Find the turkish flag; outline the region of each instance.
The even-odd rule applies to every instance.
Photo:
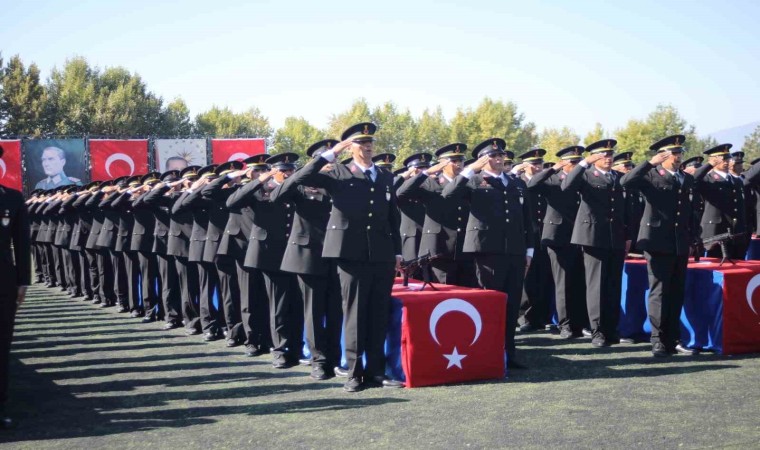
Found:
[[[148,173],[148,141],[143,139],[137,140],[94,140],[89,141],[91,169],[91,179],[99,181],[113,179],[124,176],[140,175]]]
[[[501,379],[505,374],[506,295],[501,292],[442,285],[436,285],[440,290],[417,291],[412,283],[408,288],[398,284],[394,286],[392,296],[403,303],[402,336],[402,363],[406,377],[406,387],[427,386],[476,380]]]
[[[758,289],[760,285],[760,262],[754,261],[740,261],[726,269],[719,270],[723,273],[723,354],[735,354],[760,352],[760,293]]]
[[[0,184],[7,187],[21,191],[23,187],[21,157],[21,140],[0,140],[0,145],[3,149],[3,155],[0,159]]]
[[[258,154],[266,153],[266,143],[265,139],[212,139],[211,142],[213,164],[220,164],[234,160],[241,161],[251,156]]]

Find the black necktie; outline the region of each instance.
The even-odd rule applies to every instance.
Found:
[[[368,169],[364,171],[364,172],[366,179],[371,183],[373,183],[372,175],[372,171],[369,169]]]

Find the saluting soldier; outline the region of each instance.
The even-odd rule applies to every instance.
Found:
[[[387,170],[393,173],[393,166],[396,159],[396,155],[389,153],[382,153],[374,156],[372,159],[376,167]],[[348,158],[346,164],[353,158]]]
[[[218,254],[232,257],[235,261],[240,291],[240,304],[241,318],[245,336],[245,356],[252,357],[269,353],[272,342],[269,321],[269,313],[268,298],[263,276],[259,269],[245,266],[245,258],[248,245],[248,240],[253,228],[254,213],[250,205],[250,196],[242,188],[269,170],[266,160],[270,155],[258,154],[244,160],[246,167],[237,172],[227,174],[228,178],[241,177],[240,184],[230,188],[231,192],[225,203],[230,214],[218,250]],[[215,181],[209,185],[211,189],[216,189],[214,185],[223,182]]]
[[[622,274],[625,255],[630,244],[626,235],[625,204],[619,177],[612,169],[614,148],[617,142],[613,139],[603,139],[589,145],[586,150],[590,154],[574,168],[562,182],[562,189],[571,192],[580,192],[581,202],[576,218],[570,243],[582,246],[585,272],[587,307],[592,336],[592,345],[597,348],[620,342],[617,330],[619,320]]]
[[[118,312],[130,312],[131,317],[142,317],[144,313],[137,299],[129,296],[130,279],[128,278],[126,265],[121,251],[117,249],[117,241],[123,246],[123,238],[120,234],[119,226],[121,213],[111,205],[119,196],[119,189],[125,186],[128,176],[116,178],[110,186],[103,188],[104,196],[98,205],[99,209],[103,210],[104,216],[102,228],[96,244],[106,250],[111,263],[114,293],[119,306]]]
[[[680,168],[684,172],[694,176],[697,169],[701,167],[705,157],[699,156],[694,156],[682,162]],[[693,206],[695,210],[694,212],[697,222],[701,223],[702,216],[704,209],[704,200],[699,192],[695,189],[693,193]]]
[[[324,240],[332,206],[332,201],[326,190],[302,185],[303,177],[302,171],[297,171],[271,192],[270,199],[277,204],[289,203],[295,206],[292,230],[282,261],[281,270],[297,274],[300,291],[304,304],[306,338],[310,353],[311,372],[309,377],[319,380],[323,380],[333,377],[341,359],[340,334],[342,323],[340,284],[334,260],[322,257]],[[316,158],[336,144],[338,140],[328,139],[312,144],[306,151],[307,157]],[[333,167],[329,163],[320,170],[327,173]]]
[[[66,255],[64,259],[67,267],[67,276],[71,298],[75,298],[84,296],[87,289],[82,276],[82,269],[80,255],[81,246],[78,241],[80,233],[79,230],[80,227],[78,210],[72,206],[77,199],[76,193],[83,188],[79,186],[71,186],[65,190],[60,212],[64,219],[65,224],[64,229],[65,236],[61,236],[62,252]]]
[[[98,304],[104,307],[114,306],[116,302],[114,288],[114,274],[113,267],[108,250],[97,245],[101,233],[103,229],[103,223],[105,219],[104,210],[98,206],[103,199],[105,194],[104,190],[112,185],[112,180],[100,182],[93,190],[93,193],[87,196],[83,207],[90,211],[92,215],[92,224],[88,239],[84,247],[96,255],[95,266],[97,270],[98,280],[96,284],[98,287],[98,294],[92,302]],[[124,312],[128,312],[127,308]]]
[[[738,234],[748,232],[745,210],[744,189],[744,183],[738,178],[731,176],[729,172],[729,165],[731,158],[730,149],[733,144],[722,144],[702,152],[707,156],[708,160],[706,164],[695,171],[694,175],[698,192],[702,195],[705,205],[701,221],[701,240],[724,233]],[[743,259],[746,251],[740,239],[730,239],[726,244],[730,259]],[[722,252],[717,242],[706,247],[708,257],[722,257]]]
[[[210,202],[209,211],[209,220],[203,254],[204,262],[215,265],[217,271],[219,299],[225,325],[226,347],[234,347],[241,344],[245,341],[245,331],[241,322],[240,305],[240,289],[236,272],[235,260],[230,256],[219,253],[220,243],[230,216],[226,201],[233,191],[231,187],[239,181],[239,176],[230,177],[229,175],[242,170],[245,165],[239,161],[229,161],[218,166],[215,171],[216,178],[212,180],[201,189],[201,194],[205,201]]]
[[[623,195],[625,199],[626,207],[626,219],[628,232],[628,236],[631,237],[631,246],[628,251],[631,252],[638,252],[639,250],[636,245],[636,238],[639,232],[639,227],[644,209],[644,199],[640,192],[633,186],[623,186]],[[612,169],[618,173],[620,177],[631,171],[635,166],[632,160],[633,152],[621,152],[613,156],[613,164]]]
[[[652,330],[651,334],[652,352],[655,357],[662,357],[675,353],[694,354],[693,350],[686,348],[680,341],[680,316],[683,303],[688,259],[691,246],[699,234],[693,203],[694,180],[691,175],[680,170],[685,135],[673,135],[660,140],[649,147],[656,154],[648,161],[641,164],[622,177],[621,184],[626,188],[633,187],[645,197],[645,204],[638,239],[638,248],[642,250],[646,258],[649,278],[648,313]]]
[[[756,215],[755,206],[756,202],[755,193],[750,183],[745,183],[744,158],[746,154],[742,151],[738,150],[731,152],[731,160],[729,163],[729,172],[732,177],[737,178],[743,183],[743,191],[746,222],[747,222],[747,232],[742,238],[737,238],[736,242],[739,247],[736,254],[746,255],[751,239],[751,235],[756,228]]]
[[[35,283],[41,283],[45,282],[45,275],[43,269],[43,259],[40,247],[36,241],[40,228],[40,217],[35,210],[36,201],[43,190],[39,189],[35,189],[30,194],[29,198],[25,202],[28,212],[30,224],[30,239],[32,251]]]
[[[93,227],[93,214],[91,209],[86,205],[91,196],[99,189],[100,181],[94,181],[85,186],[83,190],[77,193],[77,197],[72,206],[78,211],[79,221],[79,235],[74,237],[74,240],[81,250],[80,257],[82,272],[81,276],[85,279],[84,284],[88,289],[85,299],[91,301],[95,304],[101,303],[100,292],[100,282],[98,265],[97,260],[97,252],[87,246]]]
[[[405,261],[412,260],[418,256],[420,243],[425,215],[424,205],[419,197],[413,196],[398,196],[398,207],[401,217],[401,221],[400,230],[402,242],[402,255]],[[401,184],[396,186],[396,192],[404,182],[422,171],[430,167],[430,163],[432,159],[432,154],[423,152],[412,155],[405,159],[403,163],[406,170],[403,174],[398,176],[395,180],[401,180]]]
[[[441,194],[444,188],[454,180],[462,171],[467,144],[462,143],[452,143],[438,149],[435,153],[439,162],[426,170],[421,170],[405,182],[397,191],[398,199],[409,198],[417,199],[424,208],[425,215],[418,254],[420,256],[429,254],[438,256],[431,263],[434,281],[445,284],[472,287],[477,287],[472,255],[463,251],[467,220],[469,215],[469,203],[464,197],[444,199]]]
[[[505,141],[499,138],[491,138],[477,145],[472,153],[477,160],[461,172],[442,192],[443,198],[454,199],[462,198],[469,201],[470,212],[467,224],[463,251],[473,254],[478,283],[481,288],[496,290],[507,293],[506,342],[508,368],[516,369],[525,368],[516,358],[515,336],[525,273],[531,263],[534,250],[530,205],[523,187],[513,178],[504,173]]]
[[[760,167],[757,163],[760,162],[760,158],[756,158],[750,162],[751,167],[744,176],[745,184],[749,184],[752,194],[752,198],[754,201],[753,210],[755,214],[754,223],[755,227],[751,231],[756,235],[760,226],[760,184],[749,180],[750,175],[759,173]]]
[[[183,205],[184,198],[192,194],[180,190],[189,188],[194,181],[198,179],[199,166],[189,166],[180,172],[182,184],[174,184],[168,192],[163,194],[169,198],[171,205],[169,237],[167,244],[167,254],[174,257],[181,295],[183,319],[186,335],[193,335],[201,334],[201,327],[198,310],[199,285],[198,280],[198,264],[189,261],[190,241],[193,229],[193,214],[191,209]]]
[[[155,221],[155,226],[153,230],[146,229],[146,233],[152,233],[152,247],[151,252],[157,257],[158,277],[160,284],[159,290],[163,306],[165,321],[164,330],[169,330],[183,326],[182,302],[180,296],[183,292],[180,286],[177,264],[173,256],[168,253],[168,239],[171,222],[171,211],[174,201],[170,193],[173,188],[172,183],[181,183],[180,172],[176,170],[169,170],[160,175],[159,182],[152,187],[145,194],[138,197],[134,203],[135,210],[139,210],[144,208],[152,211]],[[144,177],[143,183],[148,180]],[[149,173],[146,177],[153,176]]]
[[[146,314],[149,322],[155,313],[145,308],[144,297],[149,295],[149,290],[144,290],[143,298],[140,297],[140,265],[138,253],[130,249],[134,225],[134,212],[131,201],[131,195],[126,192],[131,187],[137,186],[140,182],[139,177],[123,177],[119,182],[110,204],[111,209],[117,213],[118,219],[118,226],[114,250],[120,257],[120,267],[123,266],[124,270],[116,275],[119,277],[124,276],[124,282],[117,282],[117,286],[123,284],[126,288],[126,294],[132,313],[132,317],[143,317],[144,322]]]
[[[19,191],[0,185],[0,269],[3,275],[3,281],[0,285],[0,429],[12,428],[15,424],[13,420],[5,415],[5,407],[8,397],[9,357],[16,313],[17,309],[24,301],[27,287],[31,282],[30,252],[31,254],[29,219],[26,206],[22,195]],[[0,148],[0,159],[3,154],[2,146]]]
[[[562,191],[562,182],[583,158],[584,146],[570,146],[557,152],[558,162],[532,177],[528,183],[528,191],[537,191],[542,193],[546,200],[546,214],[544,218],[541,243],[547,250],[555,288],[555,299],[560,337],[564,339],[569,339],[582,336],[582,330],[589,323],[585,305],[586,301],[582,252],[580,247],[570,242],[580,202],[580,192]]]
[[[349,127],[341,136],[341,142],[302,168],[303,185],[325,189],[332,199],[333,204],[325,235],[323,258],[334,258],[340,280],[344,319],[345,353],[348,366],[348,378],[343,389],[348,392],[358,392],[366,387],[377,386],[392,388],[402,387],[403,383],[385,377],[385,362],[384,343],[387,330],[390,296],[396,271],[400,266],[401,258],[400,222],[392,174],[375,166],[373,160],[375,124],[367,122]],[[353,159],[348,165],[336,164],[329,171],[320,172],[324,166],[334,161],[344,151],[349,148]],[[361,359],[366,354],[366,367]]]
[[[545,325],[551,321],[550,312],[550,296],[553,286],[548,253],[544,247],[537,245],[534,255],[526,275],[521,299],[519,323],[521,332],[544,329]],[[544,226],[544,220],[547,208],[547,201],[543,191],[527,188],[529,182],[543,171],[543,159],[547,151],[540,148],[534,148],[520,155],[521,164],[517,167],[523,168],[520,179],[525,185],[527,190],[527,197],[530,202],[531,218],[533,241],[538,244],[541,240]]]

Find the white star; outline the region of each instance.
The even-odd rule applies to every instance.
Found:
[[[447,370],[453,366],[456,366],[462,369],[461,361],[468,355],[460,355],[456,347],[454,347],[452,354],[446,354],[442,355],[448,360]]]

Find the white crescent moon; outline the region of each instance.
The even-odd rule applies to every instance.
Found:
[[[436,332],[436,327],[439,320],[446,314],[453,311],[458,311],[464,313],[471,319],[475,326],[475,335],[473,340],[470,345],[473,345],[478,339],[482,329],[482,322],[480,314],[474,306],[465,300],[459,299],[449,299],[440,303],[436,306],[431,314],[429,325],[431,335],[437,344],[440,345]]]
[[[754,291],[760,284],[760,274],[757,274],[750,280],[747,286],[746,291],[746,298],[749,306],[753,313],[758,314],[752,302],[752,298]]]
[[[245,153],[239,152],[233,154],[229,157],[227,161],[242,161],[248,158],[250,156]]]
[[[2,169],[2,175],[0,175],[0,178],[4,178],[6,174],[7,170],[7,168],[5,163],[1,158],[0,160],[0,169]]]
[[[123,153],[114,153],[107,158],[105,164],[105,169],[109,176],[114,177],[110,172],[110,166],[114,161],[120,160],[125,162],[130,166],[130,171],[129,176],[133,175],[135,166],[133,159],[129,156]]]

